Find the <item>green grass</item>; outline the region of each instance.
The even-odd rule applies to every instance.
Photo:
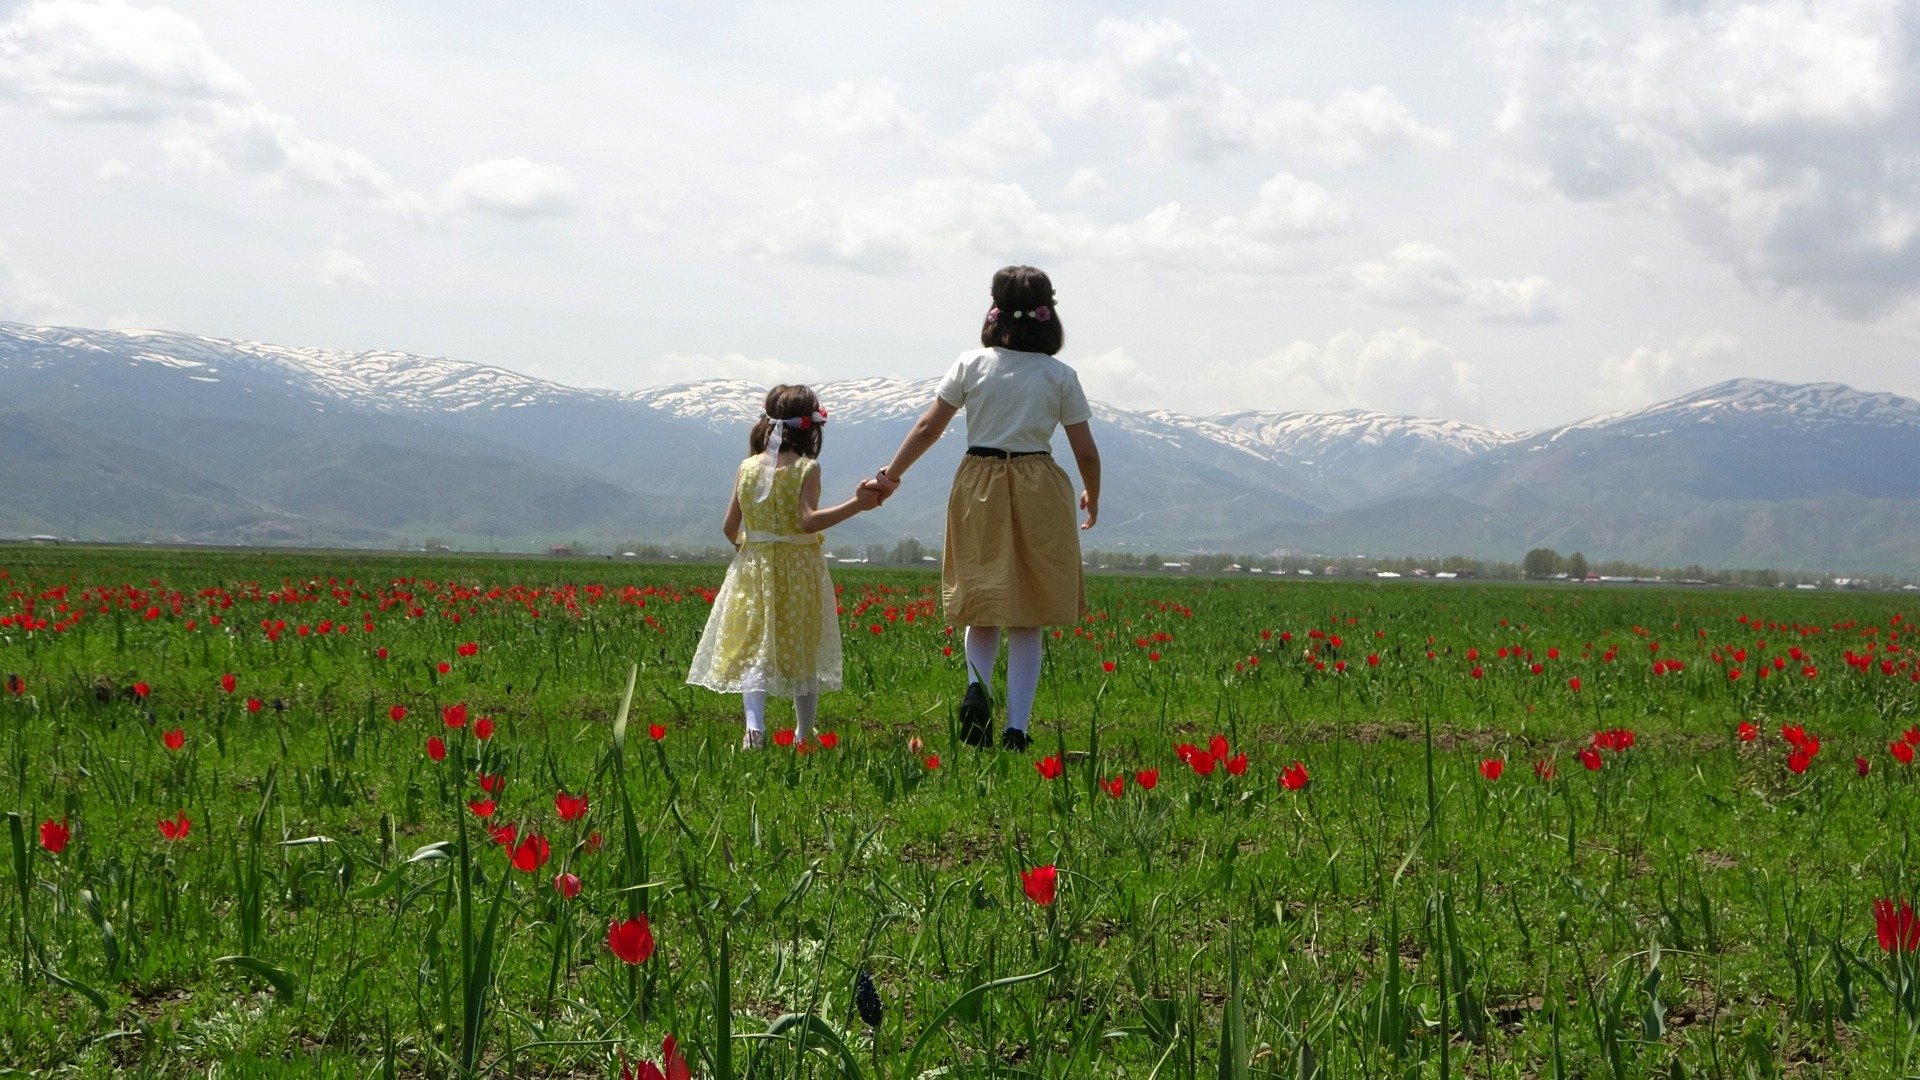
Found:
[[[1890,1077],[1913,1073],[1920,1008],[1911,957],[1881,952],[1870,905],[1908,895],[1914,777],[1888,750],[1917,719],[1906,597],[1828,594],[1092,577],[1090,622],[1050,640],[1031,756],[969,750],[949,735],[963,674],[929,574],[842,572],[847,686],[821,705],[834,748],[740,754],[737,702],[680,683],[723,568],[495,559],[0,549],[0,676],[19,675],[19,694],[0,686],[0,802],[11,810],[7,883],[0,891],[0,1062],[45,1075],[615,1076],[675,1034],[697,1077],[1037,1076]],[[608,922],[646,914],[658,950],[634,967],[607,950]],[[550,841],[546,864],[521,874],[487,830],[504,822]],[[1175,751],[1218,733],[1248,767],[1200,777]],[[1822,743],[1804,774],[1790,771],[1780,726],[1793,723]],[[1043,908],[1022,892],[1022,871],[1058,866],[1057,901]],[[1613,728],[1635,736],[1590,772],[1575,754]],[[877,1029],[858,1018],[853,985],[869,970],[883,1009]],[[505,778],[488,823],[468,812],[481,773]],[[66,818],[73,836],[59,855],[40,848],[39,824]],[[559,821],[554,795],[588,795],[585,820]],[[615,725],[630,670],[636,673],[623,749]],[[191,832],[168,842],[155,824],[184,810]],[[1298,792],[1277,781],[1297,761],[1312,779]],[[563,870],[583,880],[571,901],[551,885]],[[1060,776],[1044,780],[1034,762],[1064,752]]]

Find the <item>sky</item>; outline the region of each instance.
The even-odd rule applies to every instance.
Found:
[[[715,376],[771,381],[935,376],[974,341],[996,267],[1031,262],[1052,274],[1071,362],[1096,400],[1174,411],[1377,409],[1523,430],[1650,403],[1730,377],[1750,376],[1920,393],[1920,0],[1502,2],[1259,0],[1138,5],[924,0],[670,4],[611,2],[0,0],[0,320],[169,329],[300,346],[399,350],[490,363],[577,385],[632,389]]]

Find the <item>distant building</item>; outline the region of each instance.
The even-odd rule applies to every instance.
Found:
[[[567,543],[550,544],[547,550],[550,556],[570,556],[574,554],[574,550],[572,545]]]

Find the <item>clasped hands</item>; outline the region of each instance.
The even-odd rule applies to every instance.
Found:
[[[892,478],[882,469],[871,477],[862,480],[856,490],[856,497],[864,507],[871,508],[882,504],[899,488],[899,481]]]

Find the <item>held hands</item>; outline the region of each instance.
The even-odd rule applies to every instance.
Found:
[[[1097,522],[1098,512],[1098,496],[1091,493],[1083,491],[1079,498],[1079,506],[1087,515],[1081,527],[1083,531],[1092,529]]]
[[[852,500],[861,512],[872,510],[878,508],[884,500],[884,495],[874,486],[870,480],[863,480],[856,488]]]
[[[887,475],[883,468],[873,476],[862,481],[859,488],[863,492],[871,492],[875,494],[877,500],[874,505],[883,504],[899,486],[899,481]]]

